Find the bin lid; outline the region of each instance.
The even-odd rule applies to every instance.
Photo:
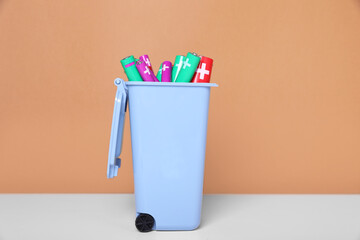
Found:
[[[122,148],[123,134],[124,125],[127,102],[127,90],[126,85],[123,79],[116,78],[114,83],[117,87],[117,92],[116,92],[111,130],[111,134],[109,148],[108,161],[107,174],[107,178],[112,178],[117,176],[118,170],[121,164],[121,160],[119,157],[121,153]]]

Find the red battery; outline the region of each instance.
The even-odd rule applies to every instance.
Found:
[[[194,75],[191,81],[191,82],[200,83],[209,83],[210,81],[211,74],[213,62],[213,59],[207,57],[201,56],[201,59],[195,74]]]

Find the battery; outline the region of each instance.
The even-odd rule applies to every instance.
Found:
[[[195,53],[191,53],[189,52],[186,57],[183,63],[183,65],[175,82],[190,82],[197,68],[201,58]]]
[[[169,61],[164,61],[162,64],[162,69],[161,82],[171,82],[172,67],[172,63]]]
[[[162,73],[162,64],[161,64],[158,71],[156,76],[159,82],[160,81],[161,83]]]
[[[177,55],[175,59],[174,65],[172,71],[172,82],[175,82],[182,67],[183,63],[185,57],[181,55]]]
[[[211,74],[213,62],[213,59],[203,56],[201,56],[201,59],[198,67],[191,81],[191,82],[200,83],[209,83],[210,81]]]
[[[149,59],[148,55],[143,55],[139,57],[139,60],[145,62],[148,67],[149,67],[151,71],[153,71],[153,67],[152,69],[151,63]]]
[[[141,76],[143,80],[144,81],[149,82],[153,82],[155,81],[151,73],[152,72],[148,66],[147,67],[146,63],[140,60],[136,63],[136,67]]]
[[[129,81],[143,81],[136,67],[135,57],[132,55],[125,58],[120,61],[126,74]]]
[[[151,75],[154,80],[155,81],[157,82],[158,80],[155,75],[153,71],[153,69],[151,65],[151,63],[149,59],[148,55],[143,55],[139,57],[139,60],[145,62],[146,66],[148,66],[148,67],[151,71],[150,70]]]

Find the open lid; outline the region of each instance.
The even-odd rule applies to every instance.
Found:
[[[108,161],[107,174],[107,178],[112,178],[117,176],[118,170],[121,164],[121,160],[119,157],[121,153],[122,147],[123,137],[123,133],[127,100],[127,90],[125,82],[121,78],[116,78],[114,82],[117,87],[117,89],[114,106],[111,133],[109,148]]]

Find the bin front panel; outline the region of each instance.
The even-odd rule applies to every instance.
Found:
[[[156,86],[128,86],[129,94],[129,107],[134,175],[136,205],[137,213],[147,213],[152,215],[156,221],[155,230],[189,230],[197,228],[200,223],[203,183],[207,125],[210,87]]]

